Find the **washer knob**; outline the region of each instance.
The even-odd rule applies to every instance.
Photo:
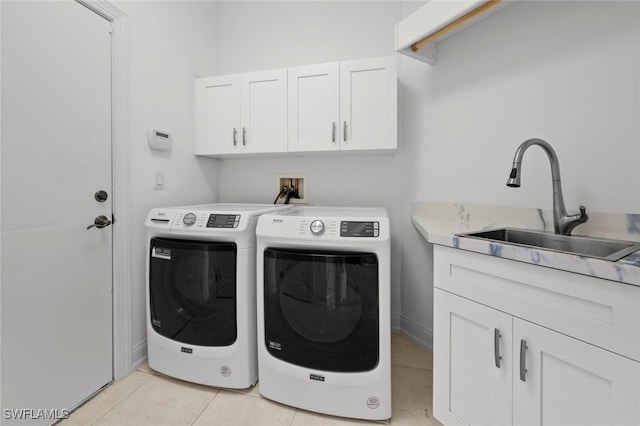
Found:
[[[196,221],[196,215],[192,213],[189,213],[184,216],[183,221],[184,225],[188,226],[192,226]]]
[[[310,227],[311,233],[315,235],[319,235],[323,233],[325,231],[325,227],[324,223],[320,220],[315,220],[311,223]]]

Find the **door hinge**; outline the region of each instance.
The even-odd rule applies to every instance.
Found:
[[[112,214],[112,218],[111,223],[114,224],[115,224],[116,221],[115,216],[116,215]]]

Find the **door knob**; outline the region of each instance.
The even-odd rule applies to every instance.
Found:
[[[95,192],[94,196],[97,202],[104,202],[108,199],[108,195],[106,191],[102,190],[98,190],[100,191]]]
[[[87,230],[92,228],[94,227],[99,228],[103,228],[107,226],[111,225],[112,222],[105,216],[104,215],[100,215],[95,218],[94,223],[94,224],[87,226]]]

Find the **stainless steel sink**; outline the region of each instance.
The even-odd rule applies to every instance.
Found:
[[[521,246],[531,247],[589,257],[597,258],[612,261],[616,261],[640,249],[640,243],[627,241],[577,236],[567,236],[541,231],[526,230],[510,228],[502,228],[491,230],[459,234],[457,236],[473,238]]]

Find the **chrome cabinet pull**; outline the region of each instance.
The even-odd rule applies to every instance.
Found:
[[[494,331],[494,359],[496,368],[501,368],[501,361],[502,357],[500,356],[499,343],[501,336],[499,329],[495,328]]]
[[[233,131],[233,145],[236,146],[237,146],[237,130],[234,126]]]
[[[344,142],[347,142],[347,123],[348,122],[344,121],[343,128],[343,138]]]
[[[244,126],[242,129],[242,140],[243,146],[246,146],[246,129]]]
[[[520,379],[522,382],[526,382],[526,375],[527,371],[526,366],[526,352],[528,348],[526,340],[522,339],[521,338],[520,349]]]
[[[337,130],[336,122],[333,122],[332,125],[332,142],[336,143],[336,128]]]

